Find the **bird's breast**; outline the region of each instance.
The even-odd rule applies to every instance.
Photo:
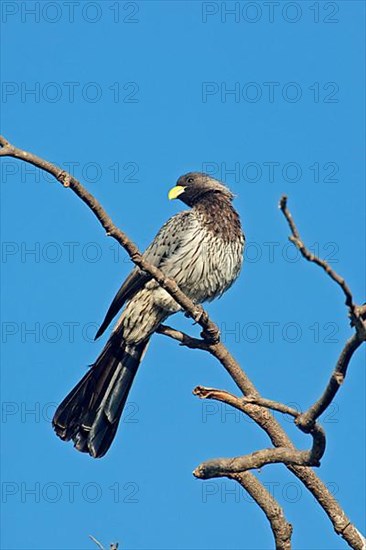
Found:
[[[198,303],[213,299],[223,293],[235,280],[240,272],[243,256],[243,239],[236,239],[228,242],[212,232],[196,230],[192,231],[191,238],[187,240],[186,245],[181,247],[178,255],[164,266],[164,272],[175,280],[182,291],[186,293],[190,298]]]

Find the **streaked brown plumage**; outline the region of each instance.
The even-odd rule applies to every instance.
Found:
[[[65,440],[73,439],[76,448],[95,457],[101,457],[107,452],[113,440],[130,388],[151,336],[166,318],[180,309],[176,301],[148,275],[135,268],[124,282],[116,295],[96,336],[100,336],[123,306],[125,306],[111,336],[99,357],[82,379],[58,407],[53,420],[53,426],[58,436]],[[244,240],[239,218],[231,203],[234,196],[225,185],[205,174],[190,173],[178,179],[177,185],[169,193],[170,198],[178,198],[192,208],[172,217],[166,222],[144,254],[147,261],[161,269],[168,276],[174,279],[182,291],[197,303],[211,300],[222,295],[232,284],[238,276],[242,264]]]

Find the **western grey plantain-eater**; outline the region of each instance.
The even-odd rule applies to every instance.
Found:
[[[100,355],[81,380],[58,407],[53,419],[53,427],[60,438],[67,441],[72,439],[77,450],[88,453],[93,457],[102,457],[108,450],[115,436],[121,415],[138,368],[151,336],[168,317],[181,309],[177,302],[148,275],[136,267],[126,279],[117,293],[96,336],[101,336],[120,309],[125,306],[110,337]],[[232,205],[233,194],[223,183],[205,174],[192,172],[180,177],[176,186],[169,191],[169,199],[178,198],[191,208],[171,217],[162,227],[143,255],[146,260],[163,271],[166,276],[175,280],[181,290],[197,304],[219,297],[233,284],[241,269],[245,239],[242,231],[239,217]]]

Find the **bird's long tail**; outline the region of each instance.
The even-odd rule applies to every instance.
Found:
[[[108,450],[115,436],[120,419],[131,387],[138,368],[148,344],[148,340],[135,346],[118,343],[117,338],[112,336],[96,361],[80,381],[61,403],[55,413],[52,423],[57,435],[62,439],[68,441],[72,439],[77,450],[88,453],[95,458],[102,457]]]

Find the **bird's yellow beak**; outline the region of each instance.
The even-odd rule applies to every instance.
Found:
[[[186,187],[178,185],[169,190],[168,196],[169,200],[171,200],[175,199],[184,192],[185,188]]]

